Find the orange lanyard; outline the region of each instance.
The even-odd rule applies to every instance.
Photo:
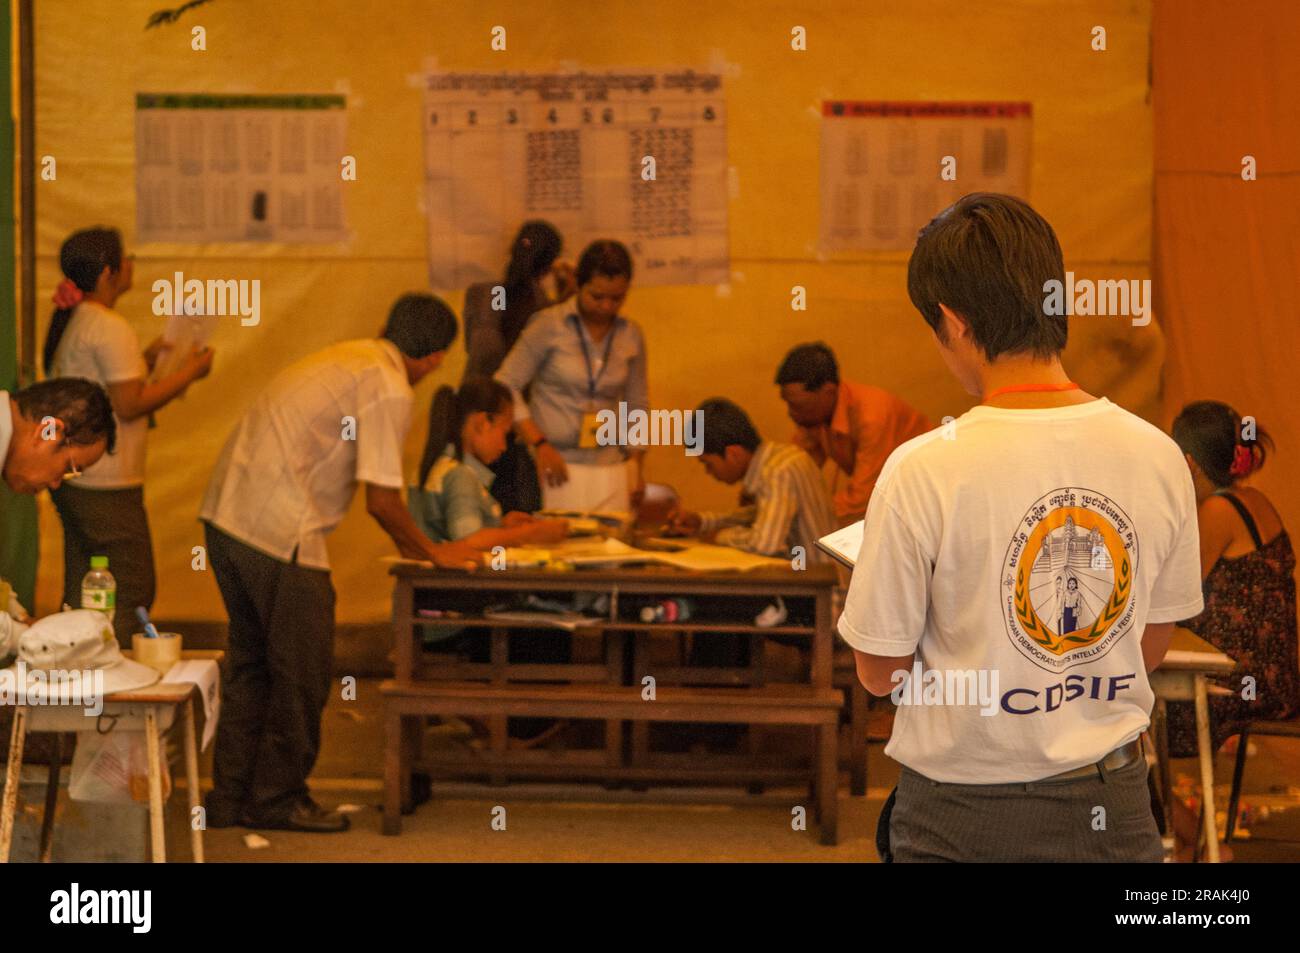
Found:
[[[1071,381],[1057,385],[1036,385],[1032,384],[1022,385],[1012,385],[996,389],[983,397],[982,402],[986,403],[998,395],[1009,393],[1056,392],[1060,392],[1079,389],[1080,385]]]

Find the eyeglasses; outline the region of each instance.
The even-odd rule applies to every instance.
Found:
[[[68,462],[68,469],[64,473],[62,477],[63,481],[75,480],[83,475],[83,471],[78,466],[71,458]]]

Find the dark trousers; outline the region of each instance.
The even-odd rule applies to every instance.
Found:
[[[150,533],[143,501],[143,488],[109,489],[88,489],[65,483],[50,493],[64,528],[64,603],[74,608],[81,607],[81,583],[90,566],[91,555],[106,555],[109,560],[108,569],[116,581],[115,633],[122,647],[131,648],[131,633],[143,630],[134,613],[137,607],[152,608],[156,590],[156,580]]]
[[[308,793],[307,780],[319,754],[321,718],[330,690],[333,656],[335,595],[328,572],[274,559],[205,523],[208,557],[229,616],[229,638],[221,689],[223,698],[214,756],[214,787],[207,800],[208,812],[232,823],[242,815],[255,822],[280,820]]]
[[[490,492],[501,505],[503,513],[513,511],[534,512],[542,508],[541,491],[535,462],[526,445],[512,433],[508,434],[506,451],[489,467],[495,476]]]
[[[1093,775],[1061,781],[983,785],[939,783],[903,767],[898,785],[882,812],[876,843],[884,861],[908,862],[1162,862],[1163,852],[1149,794],[1146,761],[1142,759],[1112,772],[1099,766]]]

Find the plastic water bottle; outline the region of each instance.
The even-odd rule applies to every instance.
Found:
[[[108,618],[110,625],[114,624],[116,595],[116,581],[108,570],[108,556],[92,556],[90,561],[91,569],[83,578],[82,587],[81,608],[103,612]]]

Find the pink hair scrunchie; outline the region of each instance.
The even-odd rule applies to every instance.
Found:
[[[74,307],[84,299],[85,293],[70,279],[65,278],[57,287],[52,300],[58,309],[69,309]]]
[[[1239,477],[1248,475],[1254,467],[1254,456],[1250,447],[1243,445],[1236,445],[1233,461],[1229,471],[1230,476]]]

